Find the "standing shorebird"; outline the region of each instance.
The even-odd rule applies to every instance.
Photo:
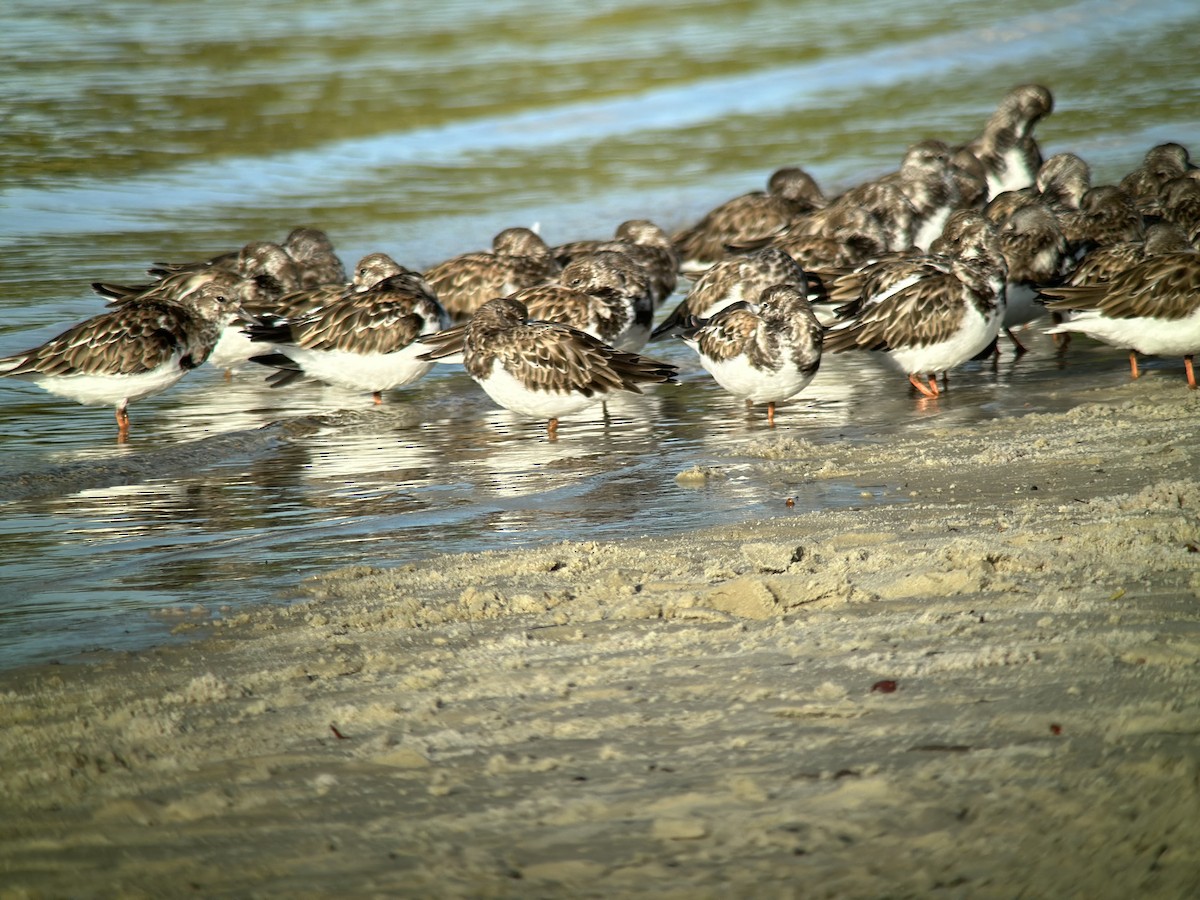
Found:
[[[26,380],[46,390],[85,405],[112,405],[115,409],[119,442],[126,442],[130,426],[128,404],[165,390],[206,361],[226,325],[238,314],[238,296],[212,281],[176,300],[128,300],[74,326],[36,348],[0,359],[0,375]]]
[[[605,400],[617,392],[642,393],[642,384],[673,382],[677,367],[631,353],[618,351],[589,334],[561,323],[530,321],[524,304],[512,298],[495,298],[479,308],[468,323],[421,339],[432,348],[420,358],[433,361],[462,362],[467,372],[497,404],[521,415],[547,420],[547,435],[552,440],[556,438],[559,418]]]
[[[1067,285],[1043,290],[1043,295],[1052,299],[1046,304],[1049,309],[1066,313],[1069,317],[1049,330],[1050,334],[1081,333],[1116,348],[1128,350],[1132,379],[1139,376],[1137,354],[1183,357],[1188,386],[1197,389],[1192,357],[1200,350],[1200,253],[1188,249],[1153,256],[1103,282],[1075,286]]]
[[[557,261],[564,267],[578,257],[598,252],[611,251],[623,253],[646,271],[654,307],[661,305],[677,288],[680,263],[679,256],[670,238],[663,229],[649,220],[637,219],[623,221],[617,228],[612,239],[602,240],[579,240],[555,246],[552,251]]]
[[[711,210],[693,225],[675,233],[672,238],[680,257],[682,271],[696,273],[706,270],[716,262],[727,257],[731,246],[762,244],[781,233],[800,215],[825,206],[827,201],[812,177],[799,167],[786,167],[777,170],[769,177],[767,191],[754,191],[734,197]]]
[[[725,307],[741,301],[755,302],[764,289],[772,285],[782,283],[792,284],[804,293],[807,289],[807,275],[791,256],[776,247],[768,247],[748,256],[733,257],[718,262],[696,280],[684,298],[653,331],[650,336],[651,341],[674,335],[693,317],[703,319],[709,318]]]
[[[644,270],[621,252],[603,251],[587,255],[582,255],[566,265],[557,281],[525,289],[510,296],[526,305],[531,320],[563,322],[588,333],[618,350],[636,352],[645,346],[650,333],[654,309],[649,281]]]
[[[1053,111],[1053,96],[1046,87],[1036,84],[1025,84],[1014,87],[1006,94],[985,124],[980,134],[962,147],[978,159],[985,170],[988,186],[988,199],[993,198],[1003,192],[1020,189],[1033,184],[1043,161],[1042,153],[1033,133],[1036,124]]]
[[[305,377],[347,389],[372,392],[376,404],[382,402],[382,391],[412,383],[427,373],[433,364],[419,358],[421,348],[414,343],[418,337],[435,333],[449,324],[448,317],[422,278],[414,272],[406,271],[386,278],[362,292],[351,293],[309,314],[291,320],[266,315],[253,320],[246,330],[252,341],[270,344],[275,352],[254,356],[251,360],[280,370],[267,380],[278,388]]]
[[[824,352],[866,350],[882,352],[907,375],[911,384],[925,397],[936,397],[940,392],[934,377],[971,359],[995,342],[1004,316],[1007,270],[995,228],[980,212],[959,210],[946,226],[955,236],[943,254],[884,261],[854,273],[859,295],[838,312],[843,318],[829,327],[825,336]]]
[[[768,425],[774,428],[776,405],[798,394],[811,382],[820,365],[822,346],[822,328],[803,293],[790,284],[777,284],[764,289],[754,305],[743,301],[724,308],[708,319],[693,318],[681,331],[681,338],[698,353],[702,365],[722,388],[750,404],[767,403]]]
[[[453,321],[463,321],[469,318],[480,305],[495,297],[506,296],[518,290],[554,280],[562,269],[544,240],[532,230],[524,227],[502,229],[492,240],[492,251],[477,251],[461,254],[441,262],[425,271],[424,277]]]

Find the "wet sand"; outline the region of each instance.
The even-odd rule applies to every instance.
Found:
[[[781,428],[739,448],[778,486],[777,518],[673,538],[628,538],[448,557],[392,568],[348,568],[304,583],[304,600],[198,625],[179,612],[186,645],[0,675],[0,897],[322,896],[581,897],[1188,897],[1200,895],[1200,482],[1194,441],[1200,400],[1171,366],[1136,381],[1087,390],[1069,411],[918,428],[873,443],[800,441]],[[856,508],[815,513],[787,503],[790,487],[824,479],[852,479],[863,491]],[[716,465],[663,473],[699,491],[726,474]]]

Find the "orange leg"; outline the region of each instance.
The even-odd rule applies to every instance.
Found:
[[[553,441],[557,439],[558,418],[551,418],[547,425],[547,435],[549,440]]]
[[[115,414],[118,427],[118,443],[124,443],[127,441],[130,422],[126,408],[123,406],[116,408]]]
[[[1070,333],[1067,332],[1051,334],[1052,342],[1057,346],[1059,356],[1065,354],[1070,341]],[[1058,325],[1065,321],[1061,312],[1052,312],[1050,317],[1053,325]]]
[[[775,401],[769,401],[767,409],[768,417],[768,423],[770,427],[774,427],[775,423]]]
[[[1139,372],[1136,351],[1130,349],[1129,356],[1131,371],[1131,377],[1134,381],[1139,378]]]
[[[1193,367],[1193,355],[1186,355],[1184,358],[1185,367],[1189,388],[1194,390],[1197,389],[1197,383]]]
[[[930,376],[928,380],[928,385],[919,380],[915,374],[909,374],[910,383],[923,395],[927,397],[938,397],[939,391],[935,377]]]
[[[381,405],[383,401],[382,394],[379,390],[373,393],[373,400],[375,405]]]

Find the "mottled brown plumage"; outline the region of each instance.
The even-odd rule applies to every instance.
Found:
[[[902,251],[912,248],[912,239],[918,218],[917,210],[896,181],[886,178],[857,185],[841,194],[826,208],[803,218],[796,223],[794,231],[811,234],[832,234],[849,217],[854,221],[848,210],[857,209],[866,213],[882,232],[885,251]],[[865,227],[868,234],[878,235],[871,225],[858,221],[858,227]]]
[[[492,251],[471,252],[451,258],[428,269],[423,274],[452,320],[460,321],[469,317],[480,305],[492,298],[506,296],[518,290],[553,280],[561,270],[543,239],[528,228],[508,228],[494,236]]]
[[[615,231],[613,240],[581,240],[558,245],[552,251],[557,261],[565,266],[578,257],[594,253],[611,251],[623,253],[645,270],[654,306],[658,306],[676,290],[680,261],[678,253],[670,238],[663,229],[647,219],[623,221]]]
[[[209,283],[181,302],[150,300],[121,303],[70,328],[36,348],[0,360],[4,375],[139,374],[155,369],[174,354],[179,354],[181,369],[194,369],[205,361],[219,334],[221,319],[233,317],[237,299]]]
[[[1116,274],[1106,281],[1081,284],[1070,284],[1045,289],[1042,294],[1049,299],[1047,307],[1054,310],[1096,310],[1111,318],[1155,318],[1167,320],[1180,320],[1194,315],[1200,303],[1200,253],[1189,249],[1157,254]]]
[[[1150,215],[1157,215],[1160,210],[1162,194],[1167,185],[1176,178],[1186,175],[1196,168],[1191,162],[1189,150],[1183,145],[1176,142],[1165,142],[1148,149],[1141,164],[1123,177],[1118,185],[1130,198],[1138,209]]]
[[[726,391],[750,403],[768,403],[768,424],[774,425],[776,404],[796,395],[811,382],[819,367],[822,353],[823,331],[804,294],[790,284],[776,284],[763,290],[755,304],[740,302],[724,308],[707,320],[692,319],[681,333],[683,340],[696,350],[702,365]]]
[[[461,359],[466,371],[496,403],[519,414],[548,420],[548,434],[555,436],[559,416],[582,409],[617,392],[642,393],[641,385],[672,381],[677,368],[636,354],[618,351],[589,334],[561,323],[530,321],[525,304],[512,298],[495,298],[479,308],[469,322],[420,340],[432,348],[421,358],[435,360]]]
[[[346,282],[348,277],[343,264],[337,255],[332,242],[324,231],[312,227],[302,226],[293,229],[284,240],[283,246],[288,255],[295,261],[299,270],[299,287],[311,289],[330,284]]]
[[[989,197],[994,197],[1003,192],[1022,188],[1033,183],[1043,162],[1042,154],[1033,133],[1036,124],[1053,110],[1053,98],[1049,89],[1037,84],[1025,84],[1014,87],[1002,99],[985,124],[980,134],[962,147],[978,159],[984,167],[989,187]]]
[[[292,229],[282,244],[266,241],[256,241],[248,243],[238,250],[220,253],[207,258],[179,263],[156,263],[148,270],[151,275],[164,278],[174,274],[189,272],[195,273],[214,269],[235,272],[247,277],[265,274],[277,280],[280,292],[314,287],[347,280],[343,264],[336,254],[331,240],[323,230],[305,226]]]
[[[225,325],[237,314],[237,296],[210,281],[178,301],[132,300],[116,304],[104,312],[74,326],[36,348],[0,360],[0,375],[28,380],[49,391],[89,405],[115,406],[119,439],[124,441],[129,429],[128,403],[166,389],[188,372],[206,362]]]
[[[1110,185],[1101,185],[1089,189],[1082,199],[1078,210],[1065,211],[1058,216],[1060,228],[1070,247],[1076,255],[1088,252],[1096,247],[1118,242],[1141,239],[1144,235],[1144,224],[1142,216],[1132,199],[1122,188]]]
[[[553,391],[570,390],[589,396],[619,390],[641,393],[641,384],[666,382],[674,375],[675,367],[635,354],[618,351],[591,335],[558,323],[530,322],[527,311],[518,301],[507,299],[489,302],[485,315],[476,315],[466,329],[464,348],[467,354],[464,365],[470,375],[478,379],[487,377],[493,365],[498,362],[509,371],[517,373],[520,380],[536,388]]]
[[[905,247],[910,244],[925,250],[940,233],[951,212],[963,205],[954,168],[951,164],[951,151],[945,143],[935,140],[924,140],[911,145],[906,152],[898,171],[880,179],[880,183],[894,185],[902,192],[912,206],[913,215],[908,235],[903,241]]]
[[[420,277],[413,273],[402,273],[385,279],[365,291],[346,294],[334,302],[299,318],[272,320],[249,326],[247,330],[253,338],[280,345],[292,345],[312,350],[342,350],[359,353],[389,353],[411,344],[420,333],[426,320],[439,318],[440,309],[435,298]]]
[[[1157,223],[1147,226],[1145,240],[1124,241],[1095,248],[1079,260],[1065,280],[1064,285],[1078,286],[1109,281],[1119,274],[1151,257],[1164,253],[1189,249],[1187,237],[1178,227],[1168,223]],[[1057,286],[1047,285],[1047,289]]]
[[[862,293],[840,313],[844,316],[826,332],[824,351],[868,350],[886,352],[909,377],[910,382],[923,394],[936,397],[938,390],[932,376],[974,357],[993,343],[1001,325],[1007,269],[994,226],[980,212],[963,210],[952,215],[944,233],[946,255],[914,257],[906,268],[903,261],[890,260],[858,273]],[[928,386],[918,376],[930,376]]]
[[[868,210],[852,202],[841,202],[800,219],[770,244],[788,255],[807,272],[846,268],[861,264],[888,251],[890,239],[888,231],[880,220]]]
[[[805,271],[788,255],[776,247],[768,247],[749,256],[735,257],[720,261],[698,278],[685,297],[651,334],[651,340],[657,340],[675,334],[691,317],[708,318],[725,306],[744,300],[755,302],[763,290],[771,285],[784,283],[793,285],[803,292],[807,292],[807,277]]]
[[[1045,291],[1050,309],[1063,312],[1066,318],[1049,331],[1053,334],[1081,333],[1128,352],[1132,378],[1139,378],[1137,354],[1183,357],[1189,388],[1197,389],[1192,357],[1200,351],[1200,253],[1190,249],[1157,254],[1112,277],[1109,281],[1080,285],[1068,285]]]
[[[556,282],[525,289],[510,296],[526,305],[530,319],[565,323],[593,335],[617,349],[635,351],[645,345],[654,313],[648,278],[644,270],[621,252],[601,251],[577,257],[565,267]]]
[[[787,167],[775,171],[769,179],[767,190],[750,192],[726,201],[710,211],[692,226],[678,231],[672,237],[685,271],[702,271],[729,255],[729,247],[760,246],[782,232],[799,216],[824,206],[827,201],[812,177],[798,167]]]
[[[252,341],[273,345],[274,351],[250,359],[279,371],[269,379],[272,386],[281,387],[304,377],[352,390],[370,391],[380,403],[382,391],[414,382],[428,371],[431,365],[417,360],[416,338],[433,333],[449,324],[449,319],[423,279],[415,273],[406,272],[388,277],[363,292],[350,293],[326,306],[298,319],[283,319],[267,316],[255,319],[246,329]]]

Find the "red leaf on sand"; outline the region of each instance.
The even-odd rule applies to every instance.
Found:
[[[894,680],[882,680],[875,683],[871,686],[871,692],[890,693],[897,691],[897,682]]]

